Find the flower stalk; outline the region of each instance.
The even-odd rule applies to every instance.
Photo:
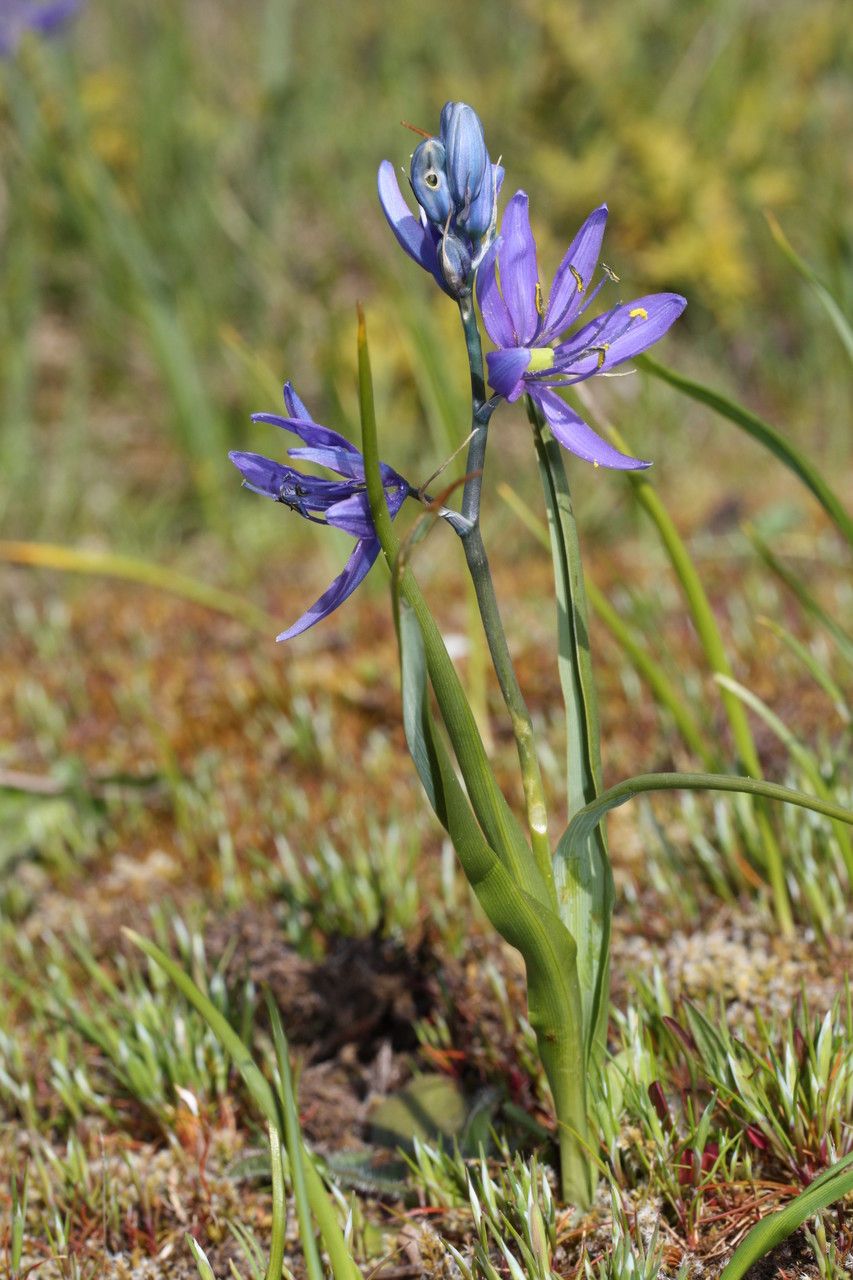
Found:
[[[510,717],[519,760],[528,826],[533,853],[548,888],[552,906],[556,906],[544,786],[537,754],[532,720],[517,678],[502,622],[480,524],[480,506],[489,422],[495,405],[486,399],[482,345],[471,293],[458,300],[469,362],[472,397],[472,431],[467,460],[467,475],[462,503],[462,514],[469,523],[460,536],[497,679]]]

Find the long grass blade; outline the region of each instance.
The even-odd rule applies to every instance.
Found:
[[[832,802],[832,794],[822,775],[819,764],[813,753],[799,741],[788,727],[765,702],[752,691],[739,682],[725,676],[716,676],[717,680],[737,696],[758,716],[785,747],[813,788],[816,794],[825,800]],[[843,824],[835,822],[833,826],[851,886],[853,886],[853,847],[849,834]]]
[[[832,637],[839,650],[848,662],[853,663],[853,638],[819,603],[812,593],[795,573],[777,557],[766,542],[752,525],[746,524],[744,530],[751,543],[764,562],[780,579],[796,598],[804,610],[823,626]]]
[[[842,501],[806,456],[771,425],[752,412],[726,396],[663,365],[645,353],[637,358],[636,363],[642,370],[667,383],[691,398],[706,405],[738,426],[764,446],[798,477],[811,492],[848,541],[853,543],[853,520]]]
[[[264,1280],[280,1280],[285,1251],[286,1235],[286,1203],[281,1143],[278,1130],[274,1125],[268,1125],[271,1161],[272,1201],[272,1217],[269,1259]],[[306,1270],[310,1280],[323,1280],[312,1232],[311,1237],[318,1268],[312,1271],[306,1252],[305,1240],[302,1236],[303,1252],[306,1258]],[[301,1191],[304,1198],[305,1195],[303,1174]],[[291,1155],[291,1170],[295,1168]]]
[[[810,651],[805,644],[774,619],[760,617],[756,619],[762,626],[766,626],[799,660],[806,668],[818,686],[826,693],[839,717],[845,725],[850,725],[851,713],[849,702],[839,686],[826,668]]]
[[[853,328],[834,297],[812,268],[796,251],[791,244],[774,214],[768,209],[765,214],[772,236],[786,258],[802,277],[810,283],[826,312],[849,356],[853,361]]]
[[[122,554],[36,542],[0,541],[0,561],[21,565],[89,575],[100,575],[151,587],[232,618],[267,636],[273,634],[276,628],[275,620],[261,609],[239,596],[152,562]]]
[[[660,706],[670,714],[687,747],[699,757],[707,769],[718,763],[718,753],[703,732],[690,710],[683,692],[676,687],[661,664],[655,660],[635,637],[630,627],[595,583],[587,578],[585,584],[588,603],[623,651]],[[498,494],[546,550],[552,550],[547,525],[537,517],[524,502],[519,494],[507,482],[500,482],[497,487]]]
[[[125,929],[126,936],[166,973],[190,1003],[201,1014],[231,1058],[242,1077],[251,1097],[269,1124],[275,1126],[281,1137],[283,1125],[274,1093],[246,1045],[213,1003],[178,964],[151,940],[129,929]],[[330,1254],[341,1247],[346,1251],[345,1244],[338,1245],[338,1237],[343,1240],[329,1197],[312,1162],[307,1160],[304,1166],[308,1198],[326,1247]],[[350,1258],[351,1266],[348,1280],[361,1280],[361,1273]]]
[[[578,536],[562,452],[532,401],[528,401],[528,415],[532,425],[547,513],[553,560],[558,616],[558,660],[566,717],[568,817],[593,800],[601,788],[600,738],[596,692],[591,660],[584,580]],[[596,826],[588,846],[577,848],[570,857],[558,846],[553,863],[560,914],[576,943],[578,970],[584,1016],[584,1037],[587,1056],[592,1055],[594,1045],[603,1041],[608,1000],[610,927],[614,890],[604,827]]]
[[[287,1150],[299,1226],[299,1232],[308,1280],[322,1280],[322,1270],[311,1218],[306,1185],[302,1143],[288,1048],[278,1009],[270,995],[267,995],[267,1008],[270,1017],[279,1075],[280,1093],[284,1118]],[[284,1253],[284,1231],[282,1227],[280,1256],[277,1274],[270,1268],[267,1280],[279,1275]],[[281,1159],[279,1150],[278,1156],[280,1172]]]
[[[738,1247],[720,1275],[720,1280],[741,1280],[752,1266],[788,1237],[806,1220],[853,1192],[853,1152],[813,1181],[810,1186],[782,1209],[757,1223]]]
[[[689,552],[662,500],[644,472],[630,471],[625,473],[640,504],[652,520],[687,600],[693,621],[709,666],[714,675],[721,674],[733,678],[734,674],[711,604]],[[793,935],[793,919],[780,848],[766,811],[758,804],[755,816],[779,925],[786,935]],[[762,777],[762,768],[743,706],[735,696],[723,688],[721,696],[736,748],[743,767],[754,777]],[[618,447],[628,454],[632,451],[614,426],[608,424],[607,431]]]

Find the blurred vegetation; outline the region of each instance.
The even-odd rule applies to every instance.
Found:
[[[413,141],[399,120],[434,128],[443,100],[461,96],[478,106],[492,152],[502,152],[510,185],[529,189],[546,274],[591,206],[606,198],[612,210],[605,257],[630,289],[679,288],[691,303],[666,358],[729,388],[831,462],[844,456],[843,348],[821,319],[813,294],[783,260],[767,229],[767,208],[843,305],[850,301],[853,234],[837,142],[853,110],[848,13],[843,0],[699,0],[594,5],[583,0],[401,6],[382,0],[364,6],[310,5],[303,0],[258,0],[235,7],[208,0],[127,0],[120,6],[91,0],[82,18],[57,41],[28,44],[0,70],[0,216],[5,249],[0,267],[0,532],[7,537],[93,538],[123,550],[162,548],[191,531],[235,532],[247,554],[267,544],[281,514],[240,498],[224,454],[233,443],[268,444],[247,421],[251,410],[276,407],[280,381],[291,376],[317,416],[351,431],[354,417],[352,306],[357,297],[370,304],[388,453],[398,465],[425,472],[448,449],[428,433],[435,419],[424,379],[424,343],[452,347],[443,397],[463,433],[465,383],[453,309],[397,249],[376,203],[374,173],[383,156],[405,165]],[[642,410],[652,432],[676,430],[685,462],[694,447],[668,392],[643,390]]]

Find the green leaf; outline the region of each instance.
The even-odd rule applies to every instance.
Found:
[[[842,501],[804,454],[771,425],[749,410],[718,392],[659,363],[648,355],[640,355],[635,362],[642,370],[667,383],[691,398],[708,406],[740,427],[777,457],[811,492],[848,541],[853,543],[853,522]]]
[[[720,1275],[720,1280],[740,1280],[752,1266],[788,1237],[806,1220],[853,1192],[853,1152],[817,1178],[785,1207],[758,1222],[740,1244]]]
[[[579,849],[605,815],[638,795],[657,791],[686,790],[720,791],[749,794],[793,804],[816,812],[836,821],[853,824],[853,812],[821,798],[763,780],[734,775],[698,773],[660,773],[635,776],[606,790],[576,815],[569,824],[564,839],[569,857]]]
[[[413,611],[396,595],[407,741],[434,809],[451,838],[466,875],[486,915],[499,934],[522,954],[526,966],[530,1023],[536,1032],[539,1051],[553,1093],[558,1122],[564,1195],[581,1205],[588,1204],[592,1191],[592,1168],[588,1153],[589,1143],[586,1092],[586,1064],[582,1033],[582,1009],[574,940],[560,919],[514,882],[505,866],[483,835],[456,774],[447,748],[430,712],[422,632]]]
[[[548,517],[554,567],[558,614],[559,670],[566,712],[568,810],[569,818],[594,799],[601,787],[600,736],[596,694],[591,660],[583,574],[577,531],[561,450],[532,402],[527,405],[533,429]],[[583,1010],[584,1042],[588,1057],[603,1040],[608,1003],[610,930],[614,890],[604,830],[598,825],[590,833],[590,839],[569,851],[562,841],[553,860],[560,915],[577,945],[579,978]]]

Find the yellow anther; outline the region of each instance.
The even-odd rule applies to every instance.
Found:
[[[582,278],[580,274],[574,266],[570,265],[569,269],[576,283],[579,294],[585,292],[585,286]]]
[[[535,305],[537,312],[540,317],[544,317],[544,313],[543,292],[540,284],[537,280],[535,287]]]
[[[610,347],[610,343],[604,343],[598,346],[592,347],[591,346],[590,351],[594,351],[598,353],[597,362],[597,367],[599,371],[602,368],[606,358],[606,353]]]
[[[646,309],[641,307],[633,308],[629,313],[629,318],[635,318],[648,319],[648,313]]]
[[[593,465],[595,469],[599,469],[600,465],[600,464],[597,460],[593,460]]]

